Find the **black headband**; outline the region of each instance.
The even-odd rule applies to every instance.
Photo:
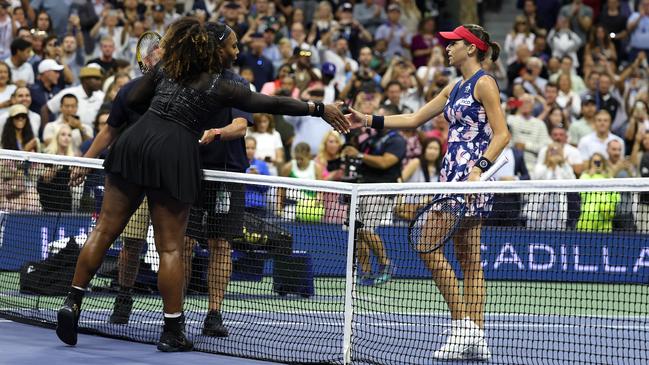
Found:
[[[221,43],[234,31],[227,25],[222,23],[214,22],[210,22],[207,26],[208,31],[214,36],[217,43]]]

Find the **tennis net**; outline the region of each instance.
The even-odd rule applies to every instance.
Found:
[[[185,252],[187,267],[185,310],[188,334],[198,350],[287,363],[428,364],[440,357],[457,357],[467,361],[489,358],[493,364],[641,364],[649,357],[649,240],[649,184],[639,179],[443,184],[350,184],[206,171],[203,205],[191,213]],[[1,193],[0,207],[0,316],[52,327],[71,280],[78,251],[87,238],[103,198],[102,161],[0,150]],[[84,300],[79,331],[149,343],[158,341],[162,323],[161,300],[156,288],[158,258],[146,208],[135,213],[138,218],[111,247]],[[435,252],[417,252],[435,240],[427,230],[420,238],[409,236],[409,223],[439,195],[458,197],[468,212],[460,219],[452,240]],[[229,335],[205,332],[205,320],[210,309],[219,308]],[[81,166],[91,169],[83,186],[68,188],[69,170]],[[479,225],[473,216],[484,210],[492,212]],[[490,356],[479,346],[483,337]],[[459,292],[448,288],[459,285]]]

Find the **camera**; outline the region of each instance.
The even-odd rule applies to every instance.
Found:
[[[350,182],[354,183],[362,180],[362,175],[359,173],[360,167],[363,163],[361,158],[342,155],[341,158],[341,163],[343,170],[343,176],[341,177],[341,181],[346,182]]]

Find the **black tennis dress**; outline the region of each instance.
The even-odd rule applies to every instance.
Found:
[[[267,112],[275,114],[296,115],[308,115],[308,103],[287,97],[274,97],[251,92],[249,88],[233,81],[224,79],[219,75],[202,74],[195,82],[178,83],[166,76],[163,67],[158,67],[144,78],[128,95],[128,103],[133,106],[151,103],[146,113],[132,126],[123,132],[115,142],[104,162],[105,170],[109,173],[118,174],[131,183],[147,188],[167,191],[171,196],[185,203],[194,203],[198,196],[201,188],[202,173],[198,142],[208,121],[216,116],[221,108],[232,107],[249,112]]]

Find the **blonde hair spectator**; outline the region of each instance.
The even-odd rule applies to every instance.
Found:
[[[63,123],[55,132],[55,136],[49,144],[45,149],[44,152],[50,154],[70,156],[75,156],[72,141],[72,131],[69,125]]]

